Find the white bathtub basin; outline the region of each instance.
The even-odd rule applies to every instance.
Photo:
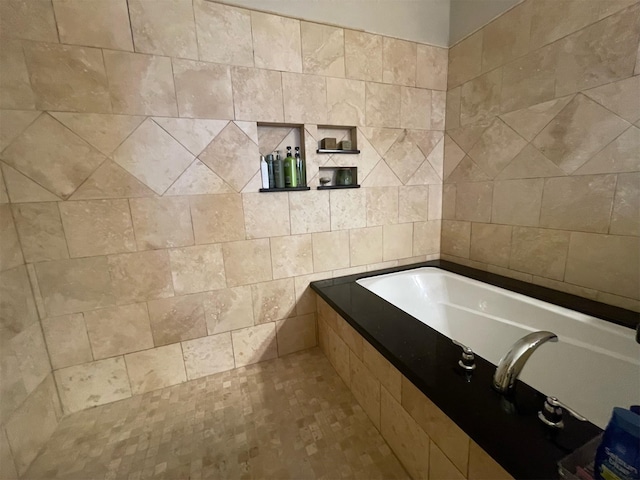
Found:
[[[555,396],[603,429],[607,425],[613,406],[628,407],[632,404],[640,404],[640,346],[634,340],[635,332],[628,328],[446,271],[429,267],[360,279],[357,283],[443,334],[470,347],[479,355],[495,364],[516,340],[533,331],[548,330],[558,335],[560,341],[543,344],[529,359],[519,378],[546,395]]]

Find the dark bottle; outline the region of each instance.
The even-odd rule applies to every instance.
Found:
[[[296,165],[296,161],[292,155],[291,150],[291,146],[287,146],[287,156],[284,160],[284,169],[285,183],[285,187],[289,188],[298,187],[298,178]]]
[[[300,156],[300,147],[295,147],[295,153],[296,167],[298,175],[298,186],[306,186],[307,183],[306,178],[306,167],[304,159]]]
[[[285,188],[285,181],[284,166],[283,161],[280,157],[279,151],[276,152],[274,163],[274,172],[275,188]]]
[[[273,154],[270,154],[266,156],[266,160],[268,168],[268,177],[269,187],[270,189],[275,188],[274,162],[274,158]]]

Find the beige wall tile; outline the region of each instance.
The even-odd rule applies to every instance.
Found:
[[[390,83],[409,86],[415,86],[416,80],[416,76],[417,48],[415,43],[384,36],[383,39],[383,64],[382,81],[386,83]]]
[[[528,143],[503,122],[497,119],[493,123],[480,137],[468,154],[484,172],[492,178],[498,175]]]
[[[151,327],[155,346],[165,345],[201,337],[207,335],[202,293],[183,296],[154,300],[148,302]]]
[[[609,233],[623,235],[631,235],[640,236],[640,173],[627,173],[618,175],[614,202]]]
[[[124,304],[143,301],[158,298],[165,298],[173,295],[173,291],[169,261],[169,256],[166,250],[153,251],[114,255],[108,257],[109,271],[115,299],[117,304]]]
[[[456,213],[455,218],[458,220],[464,220],[482,222],[491,222],[491,209],[493,194],[493,182],[476,182],[474,183],[458,183],[456,190]]]
[[[447,79],[448,49],[426,45],[417,44],[416,87],[445,91],[447,90]]]
[[[294,283],[292,278],[291,278],[255,284],[251,286],[254,318],[256,324],[272,322],[286,318],[295,314],[295,300]]]
[[[8,195],[7,202],[10,200],[13,203],[48,202],[54,202],[61,199],[13,168],[3,163],[2,168],[4,180],[6,184],[6,189],[3,195]]]
[[[535,137],[571,100],[573,96],[569,96],[537,104],[501,115],[500,118],[504,121],[519,134],[529,141],[532,141]]]
[[[252,11],[251,12],[251,24],[252,28],[254,57],[256,67],[291,72],[302,72],[302,61],[300,31],[300,21],[294,19]]]
[[[129,384],[127,369],[123,357],[116,357],[69,367],[54,372],[55,377],[63,408],[66,413],[72,413],[87,408],[112,402],[130,397],[132,393]]]
[[[326,81],[324,77],[315,75],[288,73],[282,73],[282,84],[284,104],[284,118],[285,122],[294,123],[308,123],[319,124],[326,123],[327,119],[326,86]]]
[[[405,224],[387,225],[383,225],[383,261],[409,257],[413,254],[413,223],[403,223]]]
[[[345,342],[351,352],[361,359],[363,358],[363,346],[364,340],[356,330],[344,319],[340,315],[336,315],[336,332],[341,339]]]
[[[470,247],[471,225],[469,222],[442,220],[441,252],[447,254],[465,258],[469,258]]]
[[[287,354],[306,349],[311,348],[317,345],[316,332],[316,325],[315,314],[309,314],[276,321],[276,329],[278,356],[288,355]]]
[[[50,2],[33,2],[26,0],[13,0],[2,3],[0,11],[0,27],[4,36],[44,42],[58,42],[58,37],[56,29],[56,22],[52,6]]]
[[[23,41],[3,38],[3,47],[0,52],[0,67],[2,68],[3,74],[0,79],[0,105],[3,108],[18,108],[31,109],[35,108],[35,97],[31,87],[22,46]]]
[[[333,329],[326,327],[327,334],[328,346],[328,357],[331,363],[341,378],[348,387],[350,383],[349,348]]]
[[[438,447],[435,442],[431,441],[430,443],[429,460],[429,478],[437,478],[435,479],[444,478],[454,480],[462,480],[466,478],[444,454]]]
[[[41,327],[39,322],[34,322],[23,331],[11,339],[10,344],[18,364],[22,381],[28,394],[32,393],[51,371],[51,366]]]
[[[345,77],[344,29],[302,21],[300,24],[302,52],[302,64],[303,72],[305,73],[335,77]]]
[[[592,234],[576,232],[572,232],[564,280],[569,283],[595,289],[614,294],[636,299],[640,298],[640,245],[637,237]]]
[[[636,153],[640,147],[640,129],[632,126],[610,143],[580,168],[573,173],[578,174],[590,174],[620,172],[632,172],[638,170],[638,165]],[[11,197],[11,189],[9,189]]]
[[[194,155],[199,155],[212,140],[217,136],[229,122],[222,120],[218,120],[175,118],[160,118],[158,117],[153,120],[177,140]]]
[[[582,176],[555,178],[546,179],[542,199],[542,207],[540,217],[540,225],[544,227],[570,230],[589,231],[597,233],[607,233],[609,226],[615,189],[616,179],[615,175],[601,175],[599,176]]]
[[[257,239],[244,241],[232,242],[223,244],[223,251],[226,277],[228,286],[232,287],[267,281],[272,279],[272,270],[270,254],[270,247],[268,239]]]
[[[187,381],[181,347],[179,343],[145,351],[129,354],[125,356],[126,365],[130,380],[133,395],[155,390]]]
[[[208,167],[199,160],[195,160],[191,165],[167,191],[164,196],[183,195],[189,195],[224,194],[233,193],[233,189]]]
[[[531,44],[532,48],[541,46],[550,43],[586,26],[597,19],[599,8],[597,4],[585,4],[578,0],[570,0],[559,3],[548,0],[542,0],[544,1],[534,2],[532,15],[531,30]],[[548,21],[551,17],[555,21]]]
[[[413,228],[413,255],[416,256],[422,255],[437,254],[440,250],[441,234],[440,236],[441,226],[441,220],[431,220],[426,222],[415,222]]]
[[[241,194],[230,194],[228,195],[219,195],[193,196],[189,198],[196,244],[214,243],[245,239],[245,229]]]
[[[431,113],[432,94],[431,90],[407,87],[401,87],[401,93],[400,126],[404,128],[421,129],[431,129]]]
[[[513,478],[491,457],[479,446],[472,440],[470,443],[468,479],[473,480],[509,480]]]
[[[320,233],[316,233],[312,234],[312,244],[314,271],[318,272],[350,267],[349,236],[349,231],[340,231]]]
[[[79,187],[69,200],[75,200],[92,199],[149,197],[155,195],[153,191],[121,167],[111,160],[107,160]]]
[[[382,81],[383,51],[383,41],[381,36],[350,30],[345,30],[345,58],[346,74],[347,78],[379,82]]]
[[[470,259],[499,266],[508,267],[511,248],[511,242],[512,230],[511,226],[476,223],[472,223],[471,236]]]
[[[109,88],[114,113],[119,113],[139,115],[177,116],[177,110],[171,63],[170,59],[166,57],[111,51],[106,50],[104,54],[104,62],[108,76]]]
[[[115,301],[108,269],[106,257],[95,257],[65,260],[59,260],[36,264],[36,271],[46,310],[49,315],[54,316],[84,311],[113,305]]]
[[[227,119],[234,119],[234,111],[230,67],[225,65],[218,65],[207,63],[173,59],[173,68],[179,115],[185,117]]]
[[[59,204],[62,223],[71,257],[92,256],[135,251],[135,240],[129,207],[127,200],[93,200],[89,201],[67,202]]]
[[[365,83],[361,81],[326,77],[327,114],[327,123],[337,125],[364,125],[366,104],[365,99]]]
[[[272,193],[266,202],[264,195],[260,193],[248,193],[242,195],[242,199],[244,214],[244,220],[246,228],[246,234],[248,239],[287,235],[291,233],[290,229],[289,204],[288,193]]]
[[[431,128],[435,130],[445,130],[446,109],[446,93],[439,91],[432,91],[431,112]]]
[[[0,205],[0,229],[2,232],[0,239],[0,272],[23,264],[24,260],[12,214],[10,205]],[[27,222],[27,229],[34,222]]]
[[[31,290],[26,269],[24,266],[19,266],[9,270],[5,271],[0,274],[0,303],[2,314],[0,317],[0,326],[3,339],[9,340],[24,330],[30,325],[38,321],[38,313]]]
[[[513,225],[532,226],[538,226],[539,222],[544,182],[544,179],[539,178],[537,179],[531,179],[496,181],[494,184],[494,188],[492,212],[492,221],[496,223]]]
[[[446,124],[448,129],[454,129],[460,127],[460,117],[461,95],[461,88],[460,86],[453,89],[447,91],[446,98],[446,112],[445,110]]]
[[[443,187],[443,219],[455,219],[456,195],[456,184],[450,185],[445,184]]]
[[[312,191],[307,192],[301,192],[300,194],[293,192],[289,194],[289,204],[291,228],[291,233],[295,234],[321,232],[330,230],[330,214],[329,191]]]
[[[238,329],[254,325],[253,306],[250,286],[243,286],[208,292],[204,296],[204,305],[208,335],[210,335]]]
[[[106,159],[87,143],[48,115],[43,114],[3,151],[3,160],[7,163],[61,198],[66,198],[73,193],[88,176]],[[10,196],[12,191],[9,186]]]
[[[323,272],[307,275],[299,276],[294,278],[294,282],[296,298],[296,310],[299,315],[316,312],[316,299],[317,295],[310,288],[310,282],[325,279],[331,276],[331,272]]]
[[[502,171],[495,179],[505,179],[534,178],[547,177],[564,176],[565,172],[563,171],[550,160],[540,153],[532,144],[528,144]]]
[[[222,251],[221,245],[203,245],[169,250],[172,275],[174,290],[176,295],[181,295],[225,288],[226,284]]]
[[[126,0],[120,0],[105,2],[98,0],[54,0],[53,5],[58,31],[62,43],[120,50],[133,51],[132,37],[129,19],[129,13]]]
[[[246,328],[232,332],[232,340],[236,367],[239,367],[278,357],[277,355],[276,324],[273,322]]]
[[[366,226],[366,195],[364,189],[346,189],[344,190],[334,190],[330,192],[331,226],[331,230],[339,230],[353,228],[360,228]]]
[[[500,112],[500,95],[502,84],[502,69],[497,69],[484,74],[462,85],[461,93],[460,116],[460,123],[463,125],[491,119]]]
[[[155,197],[151,198],[130,199],[131,211],[138,249],[155,249],[193,245],[194,237],[190,213],[189,199],[185,197],[168,197],[162,198]]]
[[[25,45],[24,49],[26,63],[29,71],[31,83],[36,99],[36,108],[43,110],[64,110],[95,112],[111,112],[111,106],[109,98],[108,85],[101,53],[99,49],[48,44],[34,43]]]
[[[350,374],[350,389],[354,396],[365,412],[369,417],[376,428],[380,428],[380,398],[381,392],[380,383],[370,371],[354,353],[350,350],[349,354]]]
[[[531,283],[556,290],[557,290],[580,296],[586,298],[597,299],[599,293],[594,290],[570,284],[563,282],[541,277],[532,276]]]
[[[382,226],[372,227],[353,229],[349,231],[349,240],[351,266],[357,266],[382,262]]]
[[[391,395],[397,401],[401,401],[401,375],[399,371],[371,345],[367,342],[363,340],[363,363],[371,373]]]
[[[532,2],[526,2],[509,10],[487,25],[483,30],[482,55],[482,71],[489,71],[527,53],[529,49],[529,41],[532,12]]]
[[[372,170],[368,176],[362,181],[361,185],[368,188],[373,187],[396,186],[400,186],[402,183],[391,169],[385,161],[380,161]]]
[[[429,185],[428,204],[428,220],[437,220],[442,218],[443,196],[443,185]]]
[[[366,189],[367,201],[367,226],[385,225],[398,222],[399,208],[399,197],[398,188],[392,187],[375,187]]]
[[[516,270],[558,280],[563,280],[569,244],[569,232],[554,230],[520,227],[514,227],[513,233],[509,267]]]
[[[230,333],[223,333],[192,340],[182,342],[182,347],[187,378],[191,380],[216,373],[233,369],[235,365],[233,354],[233,350]]]
[[[18,475],[14,461],[6,435],[3,430],[0,434],[0,474],[8,480],[18,480]]]
[[[244,66],[253,66],[253,50],[251,30],[251,17],[249,11],[221,4],[209,2],[205,0],[197,0],[193,3],[199,48],[200,59],[217,63]]]
[[[429,437],[402,407],[383,387],[381,393],[381,431],[382,435],[412,478],[428,478],[429,460]]]
[[[366,122],[369,126],[398,128],[400,125],[401,87],[394,85],[388,85],[366,82]]]
[[[250,68],[232,68],[232,79],[234,102],[235,118],[241,120],[253,120],[269,122],[284,122],[282,87],[282,77],[280,72]]]
[[[134,304],[85,312],[84,316],[94,358],[100,359],[151,348],[154,346],[146,303]]]
[[[640,100],[637,94],[640,89],[640,78],[637,74],[634,76],[620,81],[607,84],[584,92],[585,95],[594,100],[628,121],[633,123],[640,119]]]
[[[128,5],[135,48],[137,52],[162,55],[173,57],[198,59],[198,53],[192,3],[188,0],[131,0]]]
[[[483,30],[481,30],[449,48],[448,85],[450,89],[470,80],[481,73],[482,50]]]
[[[271,255],[273,274],[273,278],[276,279],[301,275],[313,274],[312,242],[312,238],[310,234],[304,235],[295,235],[270,238]]]
[[[50,317],[42,320],[42,326],[52,367],[55,370],[74,365],[91,362],[93,358],[83,314],[72,314],[59,317]]]
[[[0,131],[0,151],[3,150],[20,134],[31,124],[37,119],[42,112],[25,110],[0,110],[0,120],[3,125],[2,131]],[[6,189],[4,193],[5,196],[2,203],[7,203],[6,194]],[[2,84],[1,89],[5,88],[4,84]]]

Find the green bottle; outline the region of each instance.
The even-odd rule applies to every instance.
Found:
[[[305,162],[302,158],[300,154],[300,147],[295,147],[295,152],[296,166],[298,174],[298,186],[305,187],[306,185],[306,169]]]
[[[284,165],[285,187],[289,188],[298,186],[298,173],[295,159],[292,155],[291,150],[291,146],[287,146],[287,155],[284,161]]]

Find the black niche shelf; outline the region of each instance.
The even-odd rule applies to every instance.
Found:
[[[260,192],[264,193],[275,192],[300,191],[307,191],[311,189],[308,185],[303,187],[297,187],[275,188],[260,188],[259,191]]]
[[[359,188],[362,186],[353,184],[351,185],[338,185],[322,186],[318,186],[317,189],[320,190],[342,189],[348,189]]]
[[[317,149],[317,153],[320,154],[360,154],[360,150],[351,150],[331,149]]]

